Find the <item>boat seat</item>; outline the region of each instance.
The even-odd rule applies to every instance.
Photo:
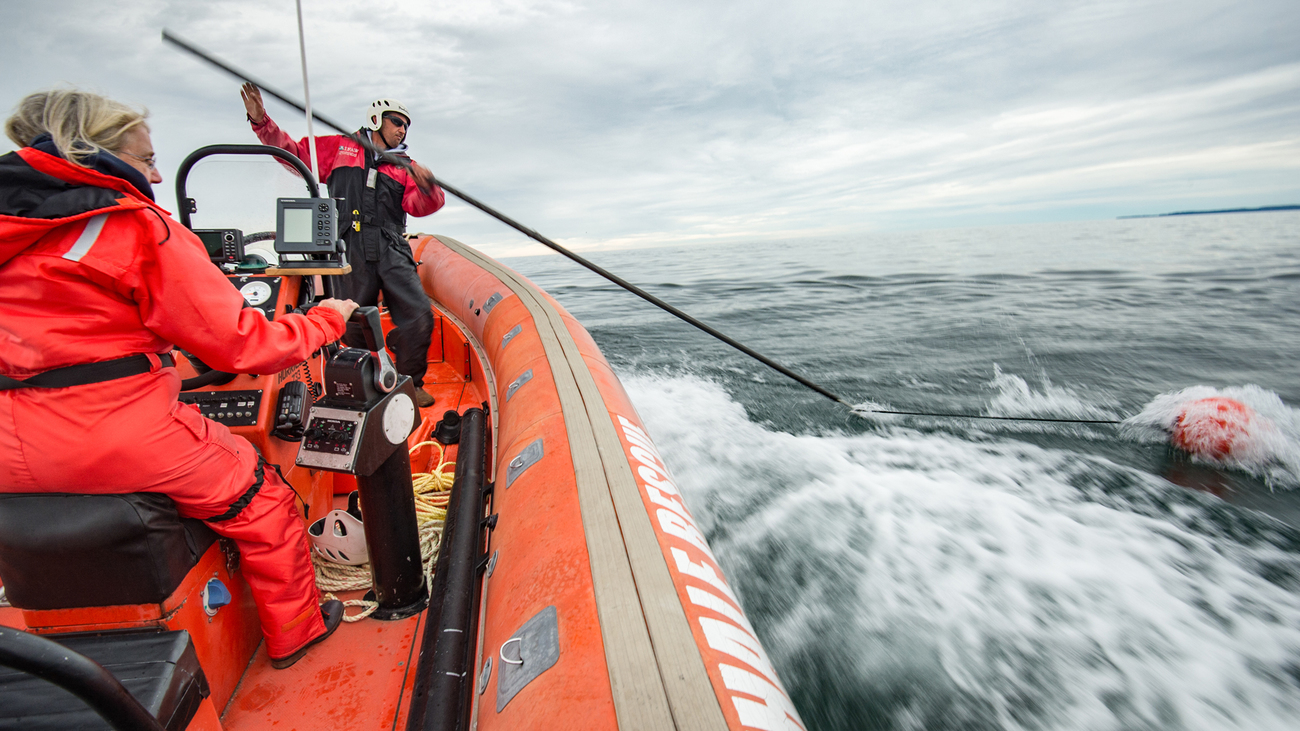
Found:
[[[209,696],[209,688],[188,631],[150,632],[65,635],[49,635],[45,637],[97,662],[116,677],[131,694],[169,731],[186,729],[204,699]],[[72,731],[110,729],[108,722],[70,692],[41,678],[6,667],[0,667],[0,731]]]
[[[59,493],[0,493],[0,581],[12,606],[36,610],[161,603],[171,595],[217,536],[199,520],[181,518],[173,501],[163,494],[149,493],[91,495]]]

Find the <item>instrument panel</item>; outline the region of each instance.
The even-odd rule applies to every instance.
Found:
[[[250,307],[258,309],[270,320],[274,320],[277,313],[277,306],[279,299],[282,277],[276,276],[271,277],[250,275],[227,275],[227,279],[241,294]]]

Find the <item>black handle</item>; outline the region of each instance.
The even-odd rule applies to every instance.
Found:
[[[379,309],[373,306],[358,307],[349,318],[349,322],[359,324],[368,349],[372,352],[380,352],[384,347],[384,338]]]
[[[114,728],[149,731],[162,731],[163,727],[122,684],[117,678],[97,663],[48,639],[7,627],[0,627],[0,666],[13,668],[38,677],[65,689],[82,700]]]

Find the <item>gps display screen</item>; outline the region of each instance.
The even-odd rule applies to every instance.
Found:
[[[284,210],[284,224],[283,241],[291,243],[311,243],[314,239],[312,228],[313,212],[310,208],[286,208]]]
[[[222,231],[201,231],[196,233],[203,243],[210,259],[216,261],[224,260],[224,252],[222,242]]]

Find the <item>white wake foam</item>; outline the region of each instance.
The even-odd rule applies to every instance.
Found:
[[[691,378],[631,375],[625,384],[790,688],[805,719],[824,719],[823,727],[1067,729],[1293,729],[1300,703],[1300,536],[1260,528],[1253,543],[1212,527],[1216,515],[1238,516],[1229,505],[1100,459],[1003,440],[966,441],[951,435],[894,430],[886,434],[799,436],[769,430],[755,423],[715,384]],[[1163,500],[1153,510],[1137,510],[1124,497],[1127,488],[1136,499]]]
[[[1037,389],[1031,387],[1025,379],[1015,374],[1005,373],[994,363],[994,379],[988,385],[998,392],[989,405],[989,415],[999,416],[1094,419],[1112,419],[1117,418],[1110,410],[1088,402],[1068,387],[1053,385],[1045,372],[1040,374],[1041,387]]]
[[[1220,388],[1198,385],[1157,396],[1138,414],[1125,420],[1125,433],[1136,438],[1150,438],[1153,433],[1165,438],[1172,429],[1186,405],[1197,400],[1213,397],[1225,397],[1238,401],[1252,409],[1258,417],[1254,422],[1254,428],[1233,443],[1232,453],[1221,459],[1201,454],[1191,456],[1197,461],[1241,470],[1263,478],[1271,487],[1294,488],[1300,485],[1300,410],[1287,406],[1277,394],[1254,385]]]

